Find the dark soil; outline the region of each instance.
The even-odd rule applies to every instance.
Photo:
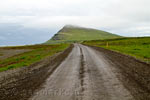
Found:
[[[0,55],[0,60],[3,60],[13,56],[27,52],[32,51],[28,49],[1,49],[0,47],[0,53],[3,55]]]

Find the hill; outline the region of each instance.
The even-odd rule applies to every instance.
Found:
[[[67,25],[65,26],[49,40],[45,43],[53,43],[68,42],[74,42],[78,41],[93,40],[97,40],[102,39],[100,40],[107,39],[111,39],[120,37],[122,36],[117,35],[107,32],[95,29],[80,27],[71,25]]]

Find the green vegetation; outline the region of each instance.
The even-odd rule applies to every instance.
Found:
[[[92,40],[105,39],[109,39],[121,37],[122,36],[120,36],[113,34],[103,31],[94,29],[85,28],[73,26],[68,25],[70,26],[66,26],[62,29],[56,34],[48,41],[45,43],[60,43],[64,42],[62,43],[67,42],[71,43],[74,42],[78,42],[88,40]]]
[[[150,62],[150,37],[139,37],[137,38],[125,38],[115,39],[101,40],[89,41],[85,41],[84,44],[91,45],[99,47],[101,47],[112,50],[126,54],[133,56],[144,61],[149,62]]]
[[[10,47],[6,47],[2,49],[32,49],[31,51],[20,54],[17,55],[6,59],[0,61],[0,71],[5,71],[9,69],[21,67],[26,66],[28,66],[34,63],[39,61],[44,58],[48,56],[51,56],[59,52],[64,50],[65,49],[70,45],[68,44],[59,44],[55,45],[40,45],[26,46]]]

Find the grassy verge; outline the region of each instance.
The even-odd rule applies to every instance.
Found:
[[[51,56],[66,49],[69,45],[70,44],[59,44],[55,45],[40,45],[26,46],[10,47],[2,48],[5,49],[32,49],[31,51],[20,54],[17,55],[6,59],[0,61],[0,71],[5,71],[9,69],[21,67],[26,66],[28,66],[34,63],[39,61],[44,58],[48,56]]]
[[[138,59],[145,61],[149,63],[150,61],[150,37],[140,37],[138,38],[125,38],[115,39],[103,40],[89,41],[85,41],[84,44],[91,45],[99,47],[101,47],[112,50],[123,53],[129,55],[136,57]]]

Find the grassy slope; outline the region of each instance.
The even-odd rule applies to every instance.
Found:
[[[45,43],[48,43],[67,42],[79,41],[90,40],[106,39],[116,38],[120,37],[120,36],[106,32],[94,29],[83,28],[77,27],[65,27],[57,33],[58,35],[56,36],[60,38],[60,40],[54,40],[52,39],[56,37],[55,36],[50,40]]]
[[[32,51],[27,52],[20,54],[17,55],[6,59],[0,61],[0,71],[4,71],[9,69],[21,67],[26,66],[28,66],[44,58],[44,57],[51,56],[59,52],[64,50],[65,49],[70,45],[68,44],[60,44],[56,45],[38,45],[28,46],[12,47],[7,47],[3,49],[32,49]]]
[[[83,43],[86,44],[96,46],[101,47],[112,50],[120,52],[126,54],[133,56],[139,59],[143,60],[147,62],[150,62],[150,37],[143,37],[139,38],[126,38],[114,39],[99,41],[101,40],[97,41],[99,40],[95,41],[87,41]]]

